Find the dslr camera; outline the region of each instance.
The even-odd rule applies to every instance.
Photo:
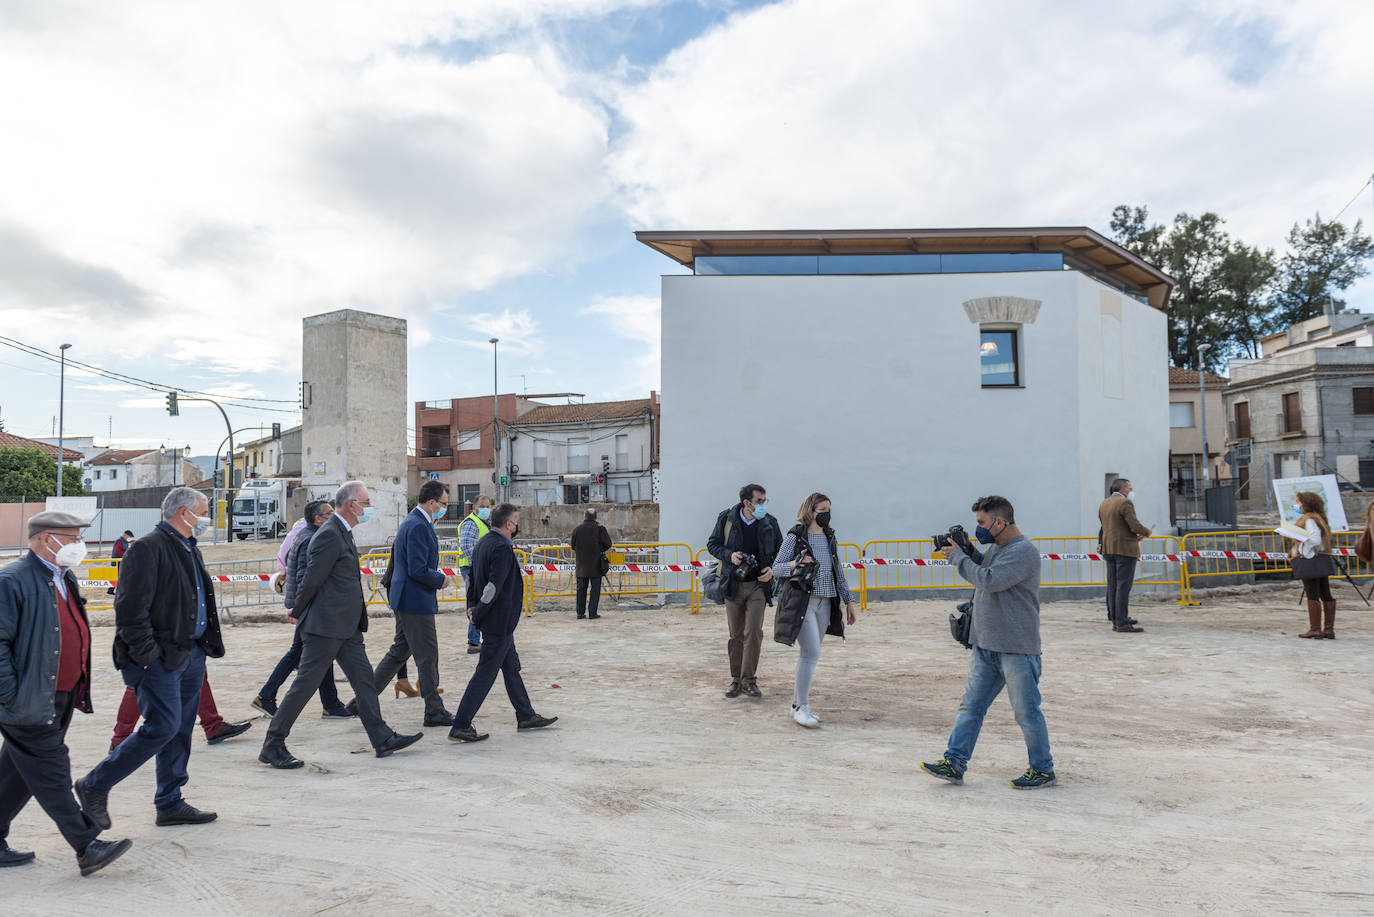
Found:
[[[934,551],[939,551],[952,544],[969,554],[973,553],[972,545],[963,527],[957,524],[951,526],[946,534],[937,534],[932,537]]]
[[[742,554],[740,562],[734,570],[734,576],[742,581],[754,571],[758,564],[758,559],[756,555]]]

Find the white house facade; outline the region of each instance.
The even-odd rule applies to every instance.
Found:
[[[648,398],[623,401],[534,406],[506,428],[513,470],[508,499],[520,505],[647,502],[653,500],[653,473],[657,465],[657,430],[660,403],[656,391]]]
[[[973,499],[999,493],[1013,501],[1019,526],[1031,536],[1095,536],[1106,483],[1118,475],[1134,480],[1141,520],[1168,530],[1169,417],[1165,305],[1172,280],[1089,228],[795,232],[642,232],[638,239],[695,271],[662,278],[662,381],[670,413],[661,454],[674,473],[662,482],[660,539],[703,545],[718,510],[735,502],[740,485],[756,481],[767,488],[771,510],[787,528],[804,496],[818,490],[833,499],[833,525],[843,541],[927,538],[955,523],[971,526]]]
[[[176,450],[135,450],[109,450],[83,463],[83,484],[88,492],[93,493],[181,485],[192,485],[204,480],[205,476],[198,466],[183,457],[179,459]]]

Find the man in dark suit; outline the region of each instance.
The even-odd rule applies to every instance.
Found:
[[[438,644],[435,621],[438,594],[448,579],[439,569],[439,544],[433,523],[445,515],[448,507],[448,486],[430,479],[421,487],[417,506],[401,523],[394,538],[391,563],[395,566],[387,596],[397,622],[396,638],[374,672],[374,686],[378,695],[388,686],[412,653],[417,665],[420,691],[425,703],[423,726],[453,726],[453,717],[445,709],[439,694]]]
[[[534,710],[520,674],[520,661],[514,645],[514,633],[521,616],[524,572],[514,552],[514,538],[518,533],[519,511],[513,504],[502,503],[491,514],[491,530],[478,542],[472,561],[473,595],[478,596],[478,605],[469,611],[470,619],[480,628],[482,639],[478,662],[455,715],[449,739],[456,742],[471,742],[485,740],[489,735],[475,731],[472,721],[493,686],[498,671],[503,675],[508,696],[515,711],[519,730],[540,729],[557,721],[557,717],[541,717]]]
[[[578,619],[599,619],[599,601],[603,575],[601,565],[603,554],[612,547],[612,541],[605,527],[598,522],[596,509],[589,509],[585,511],[584,522],[574,529],[568,542],[574,553],[576,569],[576,614]],[[586,604],[590,587],[590,605]]]
[[[131,841],[99,841],[100,827],[90,815],[82,811],[72,793],[70,755],[64,740],[75,709],[91,714],[91,635],[84,604],[73,569],[85,559],[86,547],[80,535],[87,521],[67,513],[51,511],[35,515],[28,521],[28,554],[0,570],[0,759],[0,867],[18,866],[35,860],[34,852],[10,849],[7,841],[13,821],[31,798],[36,799],[76,853],[83,877],[103,868],[130,848]],[[7,912],[24,910],[22,902],[12,899]]]
[[[353,527],[371,518],[372,509],[367,488],[359,481],[349,481],[336,494],[336,513],[318,529],[309,543],[305,576],[298,585],[293,609],[304,644],[297,674],[270,725],[258,760],[280,770],[303,766],[286,748],[285,741],[293,725],[333,664],[336,660],[356,694],[358,714],[378,757],[385,757],[422,739],[423,733],[403,736],[392,731],[382,718],[362,635],[369,623],[362,589],[359,556],[352,534]]]
[[[150,759],[156,758],[156,823],[163,826],[207,823],[216,819],[216,813],[198,810],[183,799],[181,789],[187,782],[191,742],[205,676],[205,658],[225,655],[212,585],[195,537],[211,527],[207,497],[192,488],[178,487],[169,492],[162,505],[162,521],[149,533],[133,543],[121,562],[115,601],[116,633],[113,646],[114,663],[128,686],[134,689],[144,723],[74,786],[85,811],[104,829],[111,825],[106,803],[109,791]]]

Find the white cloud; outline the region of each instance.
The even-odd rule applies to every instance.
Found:
[[[609,332],[630,342],[629,357],[619,361],[620,371],[615,389],[603,393],[603,397],[614,398],[645,397],[650,390],[661,390],[661,303],[658,297],[632,296],[599,297],[583,310],[584,314],[603,317]]]
[[[1367,36],[1374,33],[1374,7],[1368,4],[1247,2],[1097,5],[999,3],[975,5],[909,0],[793,0],[743,14],[673,52],[644,83],[619,89],[614,101],[627,126],[610,159],[636,225],[658,228],[774,228],[919,227],[1089,223],[1103,230],[1114,203],[1145,203],[1165,222],[1178,210],[1217,210],[1252,241],[1276,244],[1293,221],[1339,208],[1369,172],[1374,124],[1351,108],[1353,86],[1374,85],[1374,58],[1367,53]]]
[[[480,313],[467,316],[463,322],[480,336],[466,339],[456,339],[461,343],[471,347],[490,350],[492,346],[489,339],[494,337],[499,339],[498,349],[500,354],[539,357],[544,351],[544,343],[541,338],[540,325],[528,310],[511,311],[505,310],[500,313]]]

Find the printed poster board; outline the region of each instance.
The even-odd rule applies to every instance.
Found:
[[[1341,499],[1336,475],[1322,475],[1274,479],[1273,486],[1282,522],[1296,525],[1302,514],[1296,507],[1296,493],[1307,491],[1317,494],[1324,502],[1328,522],[1333,533],[1348,530],[1348,524]]]

